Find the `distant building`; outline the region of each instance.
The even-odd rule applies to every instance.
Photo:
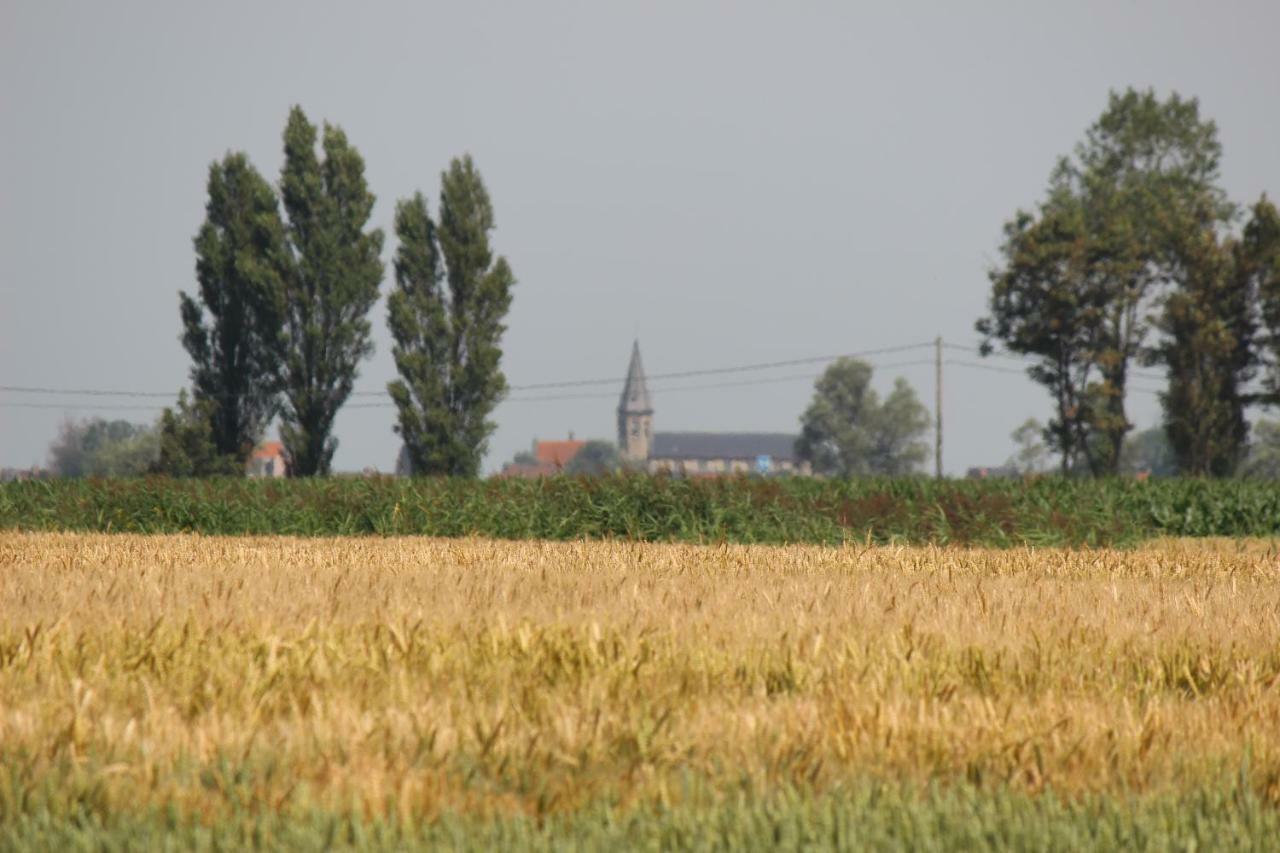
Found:
[[[649,458],[652,447],[652,433],[653,409],[642,364],[638,340],[633,343],[628,371],[617,413],[618,448],[620,459],[633,464],[645,463]]]
[[[692,476],[710,476],[753,473],[763,475],[795,474],[806,475],[811,474],[811,465],[799,458],[795,449],[798,435],[785,433],[730,432],[653,432],[654,407],[648,390],[637,340],[633,346],[629,367],[617,413],[619,454],[624,462],[655,473],[664,472]]]
[[[585,446],[587,442],[582,440],[575,440],[570,432],[570,436],[567,440],[557,441],[536,441],[534,447],[534,456],[539,464],[550,465],[558,469],[563,469],[570,463]]]
[[[268,441],[260,444],[256,447],[246,464],[246,476],[260,478],[280,478],[286,476],[285,452],[282,443],[278,441]]]
[[[588,442],[572,438],[572,432],[567,440],[535,441],[531,458],[520,458],[516,461],[506,464],[498,476],[513,477],[533,478],[554,475],[563,471]]]
[[[654,437],[647,468],[652,471],[678,472],[691,475],[748,474],[810,474],[809,464],[800,460],[795,452],[796,434],[736,432],[730,433],[696,432],[657,432]]]

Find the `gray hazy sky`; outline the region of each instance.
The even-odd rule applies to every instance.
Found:
[[[192,237],[202,220],[207,166],[230,149],[243,149],[272,181],[279,176],[282,127],[291,104],[342,127],[366,158],[377,224],[388,230],[395,200],[422,188],[436,206],[440,172],[454,155],[471,152],[487,182],[497,212],[496,246],[518,275],[503,365],[512,385],[623,375],[632,338],[638,334],[649,373],[836,354],[933,339],[972,345],[1004,219],[1038,200],[1056,157],[1069,151],[1105,106],[1108,90],[1134,86],[1198,97],[1221,131],[1224,185],[1237,202],[1280,191],[1280,66],[1274,55],[1280,4],[1271,2],[743,3],[67,3],[2,1],[0,24],[0,385],[176,390],[186,382],[188,360],[178,341],[177,291],[194,287]],[[947,470],[1004,460],[1016,424],[1050,412],[1047,394],[1022,376],[948,367],[945,403]],[[656,429],[795,430],[812,381],[678,391],[704,380],[652,381]],[[498,407],[489,469],[539,437],[613,437],[615,398],[517,402]],[[0,394],[0,466],[38,463],[63,417],[97,414],[150,420],[151,412],[85,410],[108,399]],[[391,468],[397,449],[392,408],[348,409],[337,418],[338,469]],[[357,389],[380,391],[394,372],[382,302],[373,314],[377,352],[362,368]],[[876,372],[882,389],[903,374],[932,408],[932,367],[913,365]],[[1154,395],[1133,393],[1132,418],[1142,427],[1158,418]],[[737,380],[815,374],[815,365],[729,378]],[[886,364],[931,357],[923,351],[879,359]]]

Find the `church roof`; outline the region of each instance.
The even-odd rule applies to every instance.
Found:
[[[655,432],[650,458],[679,460],[732,459],[754,460],[760,456],[768,456],[777,461],[797,460],[795,445],[798,435],[784,433],[724,433],[702,432]]]
[[[634,342],[628,372],[619,406],[619,412],[635,414],[651,414],[653,410],[641,359],[638,340]]]

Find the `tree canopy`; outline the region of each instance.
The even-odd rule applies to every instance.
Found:
[[[1155,477],[1168,477],[1177,476],[1180,472],[1178,458],[1172,446],[1166,429],[1160,426],[1156,426],[1132,433],[1126,437],[1121,457],[1121,473],[1128,475],[1147,475]]]
[[[214,403],[210,400],[191,400],[184,389],[179,395],[176,408],[165,408],[159,422],[159,449],[155,472],[175,477],[240,476],[245,473],[245,465],[234,456],[218,452],[212,429]]]
[[[590,440],[573,456],[565,467],[565,474],[588,476],[601,476],[617,472],[621,466],[617,447],[613,442],[602,440]]]
[[[324,124],[320,145],[323,157],[317,156],[317,131],[299,107],[292,108],[284,134],[284,163],[280,184],[287,221],[286,232],[291,253],[289,273],[285,278],[284,329],[287,347],[283,375],[284,401],[281,434],[291,476],[327,475],[338,440],[331,434],[335,416],[352,391],[359,363],[373,352],[368,314],[377,298],[383,271],[380,255],[384,236],[380,229],[366,229],[376,197],[368,190],[362,158],[340,127]]]
[[[872,367],[862,360],[844,358],[833,362],[816,382],[814,397],[801,418],[802,432],[797,444],[798,456],[811,463],[814,473],[844,477],[866,475],[898,476],[916,472],[928,457],[928,446],[924,439],[930,422],[928,413],[909,384],[902,378],[896,379],[893,391],[882,401],[871,385]]]
[[[1065,473],[1085,468],[1095,474],[1117,474],[1125,436],[1132,427],[1124,406],[1130,369],[1149,353],[1148,339],[1170,288],[1187,284],[1196,237],[1228,222],[1234,210],[1217,184],[1221,151],[1214,123],[1200,118],[1198,102],[1174,94],[1162,101],[1151,90],[1111,94],[1107,109],[1088,130],[1072,156],[1063,158],[1052,173],[1047,194],[1037,213],[1018,212],[1006,227],[1001,263],[993,272],[989,314],[976,324],[987,353],[998,344],[1012,352],[1037,358],[1028,375],[1051,390],[1056,408],[1047,430]],[[1166,318],[1166,333],[1178,322]]]
[[[110,421],[100,418],[93,418],[81,421],[68,420],[63,423],[58,436],[49,448],[50,466],[55,475],[68,478],[141,476],[151,471],[159,456],[159,437],[155,426],[119,420]]]
[[[1189,224],[1171,239],[1169,258],[1174,286],[1169,290],[1156,324],[1165,337],[1152,351],[1152,362],[1165,365],[1169,381],[1161,396],[1168,445],[1181,473],[1198,476],[1232,476],[1243,460],[1247,449],[1248,425],[1244,412],[1248,397],[1246,386],[1256,373],[1255,337],[1257,332],[1255,287],[1243,273],[1238,245],[1232,239],[1221,240],[1210,221]]]
[[[1010,436],[1017,449],[1006,463],[1007,467],[1023,475],[1037,474],[1044,470],[1049,456],[1049,451],[1043,440],[1045,435],[1045,426],[1035,418],[1028,418],[1012,432]]]
[[[489,194],[469,155],[453,161],[442,177],[438,226],[431,218],[421,192],[397,205],[396,230],[399,241],[394,265],[396,281],[388,301],[389,326],[395,342],[393,354],[400,377],[387,385],[398,412],[397,431],[404,441],[414,473],[476,476],[495,425],[488,417],[508,387],[500,366],[504,319],[510,305],[514,276],[504,257],[494,257],[489,237],[496,224]]]
[[[1242,470],[1243,475],[1251,478],[1275,480],[1280,478],[1280,421],[1269,419],[1263,419],[1254,424],[1251,440]]]
[[[276,410],[284,343],[281,328],[284,309],[284,281],[290,265],[276,194],[242,153],[232,153],[209,167],[206,218],[195,239],[197,295],[180,294],[180,310],[183,326],[182,342],[192,360],[191,375],[196,411],[207,418],[215,456],[229,457],[234,464],[217,466],[222,469],[241,468]]]

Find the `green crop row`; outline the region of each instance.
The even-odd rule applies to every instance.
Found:
[[[192,821],[171,813],[103,815],[91,809],[26,812],[0,824],[0,850],[222,850],[233,849],[384,850],[801,850],[1258,850],[1271,848],[1280,832],[1280,811],[1229,787],[1133,800],[1099,796],[1071,802],[1054,796],[961,787],[915,790],[876,783],[825,793],[783,792],[767,798],[733,797],[714,805],[682,805],[623,811],[602,804],[552,818],[447,816],[427,821],[322,813],[245,813],[209,823]]]
[[[844,541],[966,543],[994,545],[1094,545],[1130,543],[1153,536],[1270,536],[1280,534],[1280,486],[1258,481],[1130,480],[1069,480],[1049,477],[1027,480],[935,481],[922,478],[851,480],[679,479],[631,475],[605,478],[556,477],[539,480],[492,480],[352,478],[277,481],[140,479],[20,482],[0,485],[0,529],[226,534],[484,536],[511,539],[617,538],[648,541],[775,543],[838,543]]]

